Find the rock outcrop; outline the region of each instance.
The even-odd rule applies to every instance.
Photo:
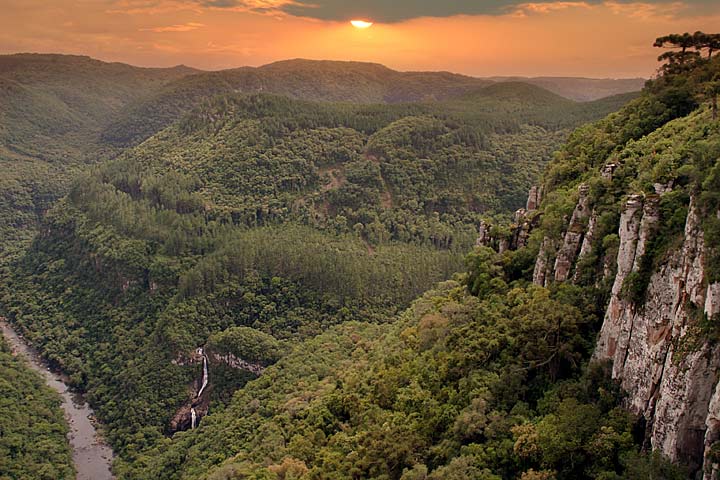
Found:
[[[577,256],[577,260],[578,260],[573,277],[573,281],[577,283],[582,272],[579,266],[581,260],[592,253],[593,243],[595,240],[598,218],[595,212],[593,212],[588,222],[587,228],[583,238],[579,254]]]
[[[564,281],[568,279],[578,253],[586,228],[586,221],[590,214],[589,203],[589,186],[585,184],[581,184],[579,188],[579,198],[565,234],[563,243],[557,255],[554,267],[554,277],[555,281]]]
[[[209,379],[208,360],[204,347],[200,347],[187,354],[180,354],[171,363],[184,366],[189,365],[202,364],[203,367],[202,376],[193,381],[188,391],[189,395],[187,400],[176,412],[170,421],[169,426],[170,433],[191,429],[196,427],[198,421],[207,414],[210,402],[208,392]]]
[[[706,480],[720,480],[720,345],[702,332],[702,318],[720,319],[720,283],[708,284],[704,269],[705,243],[697,201],[693,199],[688,209],[682,245],[671,250],[651,264],[650,271],[645,256],[661,224],[660,203],[662,195],[672,191],[673,184],[657,184],[653,194],[629,196],[622,209],[618,231],[619,242],[616,259],[599,259],[605,275],[616,272],[593,360],[612,362],[612,377],[617,379],[627,394],[625,406],[644,420],[647,449],[658,449],[672,460],[686,464],[696,471],[702,469]],[[578,261],[592,252],[599,219],[590,205],[587,186],[581,184],[577,204],[561,239],[544,238],[535,263],[533,282],[544,287],[552,282],[577,281],[579,277],[577,269]],[[610,180],[617,166],[609,163],[602,171],[603,178]],[[644,296],[640,299],[635,288],[638,281],[642,281]],[[522,218],[523,212],[519,212],[516,219]]]
[[[266,367],[258,363],[249,362],[230,353],[221,354],[214,352],[209,352],[208,354],[211,364],[223,364],[229,367],[250,372],[258,376],[262,374],[265,368]]]
[[[194,404],[190,401],[181,406],[170,421],[169,426],[169,432],[172,433],[189,430],[192,428],[192,411],[195,410],[197,419],[203,417],[208,414],[209,400],[205,400]]]
[[[579,197],[561,242],[557,242],[546,236],[543,240],[535,264],[533,274],[533,283],[540,286],[547,286],[552,281],[564,281],[569,279],[577,259],[585,253],[589,252],[595,227],[595,222],[590,222],[594,215],[590,208],[589,187],[585,184],[581,184],[578,189]],[[557,243],[561,243],[558,249]]]
[[[627,325],[626,316],[631,315],[634,308],[633,303],[621,299],[621,291],[627,277],[632,271],[638,251],[638,241],[643,209],[643,198],[639,195],[632,195],[626,202],[621,215],[619,230],[620,244],[617,257],[617,271],[611,292],[611,299],[607,308],[601,331],[596,346],[595,357],[601,359],[615,359],[618,351],[618,343],[627,340]]]
[[[542,187],[536,186],[532,186],[528,193],[528,197],[525,210],[527,211],[531,211],[539,209],[542,199]]]
[[[554,246],[552,241],[549,237],[545,237],[541,245],[538,255],[537,255],[533,273],[533,283],[540,286],[546,286],[550,277],[552,274],[552,263],[551,252],[554,252]]]
[[[615,270],[610,296],[592,360],[612,363],[612,374],[627,394],[624,406],[644,420],[646,448],[659,450],[672,460],[686,464],[695,471],[702,471],[704,480],[720,480],[720,344],[702,329],[720,320],[720,283],[708,283],[704,261],[706,247],[697,200],[691,198],[681,244],[664,253],[662,258],[646,257],[650,248],[662,224],[660,204],[663,195],[672,192],[673,183],[654,184],[655,193],[629,196],[622,208],[617,234],[619,239],[616,258],[605,253],[594,267],[597,274],[607,277]],[[544,237],[535,261],[533,283],[546,287],[552,282],[577,281],[580,276],[577,268],[579,260],[591,253],[597,240],[598,218],[590,202],[588,185],[580,185],[578,201],[561,238]],[[531,189],[526,208],[516,212],[510,236],[500,239],[494,238],[487,224],[481,224],[478,243],[499,249],[524,247],[532,230],[538,226],[542,212],[529,209],[539,206],[540,189]],[[602,178],[610,182],[617,167],[615,163],[602,168]]]
[[[489,225],[484,221],[480,223],[478,230],[478,236],[476,242],[476,246],[485,246],[490,247],[501,253],[509,250],[513,251],[526,246],[532,230],[539,225],[542,214],[538,210],[542,197],[542,187],[533,186],[529,192],[526,204],[527,208],[522,208],[517,210],[514,215],[509,236],[503,236],[499,237],[493,236]]]
[[[594,356],[594,360],[609,360],[612,364],[612,373],[628,394],[625,405],[634,413],[645,418],[647,447],[660,450],[672,460],[686,463],[696,470],[705,464],[706,478],[713,478],[713,463],[704,458],[703,451],[709,451],[720,435],[720,393],[717,386],[720,363],[720,347],[702,336],[699,324],[703,314],[714,316],[718,303],[718,288],[713,285],[706,287],[704,267],[704,240],[696,202],[692,201],[688,211],[682,247],[674,251],[650,277],[644,299],[624,298],[623,287],[630,274],[638,271],[648,243],[659,220],[658,196],[649,196],[643,200],[637,196],[629,198],[621,217],[620,232],[620,247],[617,260],[617,273]]]
[[[168,429],[170,433],[192,429],[198,421],[208,413],[210,404],[210,390],[208,380],[206,368],[210,365],[224,365],[234,369],[243,370],[258,376],[262,374],[266,366],[259,363],[249,362],[230,353],[221,353],[210,351],[205,348],[201,347],[187,353],[179,353],[172,363],[176,365],[185,366],[202,364],[204,368],[203,376],[196,379],[188,388],[188,398],[176,412],[169,423]]]

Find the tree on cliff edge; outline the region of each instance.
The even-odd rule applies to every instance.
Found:
[[[653,47],[672,49],[662,54],[658,57],[658,61],[665,62],[662,68],[663,73],[678,73],[687,70],[700,60],[710,60],[714,52],[720,50],[720,34],[710,34],[698,31],[694,33],[671,34],[659,37],[655,40]],[[703,59],[702,55],[703,50],[707,53],[707,57]]]

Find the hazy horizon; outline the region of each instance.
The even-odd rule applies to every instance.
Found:
[[[202,68],[184,63],[180,63],[172,65],[142,65],[128,62],[104,59],[80,53],[63,53],[48,51],[20,51],[16,52],[0,53],[0,56],[27,55],[82,57],[88,58],[106,63],[124,64],[132,67],[154,69],[167,69],[184,67],[202,72],[217,72],[227,70],[246,68],[259,68],[278,63],[298,61],[321,62],[356,63],[378,65],[402,73],[446,73],[484,79],[500,79],[525,78],[529,79],[538,78],[564,78],[598,80],[626,80],[647,79],[651,76],[603,77],[596,77],[570,74],[556,75],[551,74],[543,75],[515,74],[511,75],[501,75],[497,74],[477,75],[468,74],[447,69],[429,70],[414,70],[400,69],[375,61],[345,60],[337,60],[322,58],[300,58],[302,57],[280,59],[257,65],[238,65],[215,69]]]
[[[554,76],[600,78],[648,78],[655,73],[659,51],[651,46],[655,37],[677,31],[711,30],[720,23],[720,5],[705,0],[663,1],[545,1],[527,2],[508,0],[489,2],[457,1],[444,5],[434,2],[401,0],[396,2],[366,1],[357,6],[342,1],[266,0],[116,0],[76,1],[4,0],[0,29],[0,53],[41,52],[84,55],[110,62],[119,62],[146,67],[168,67],[182,64],[205,70],[219,70],[244,66],[257,66],[292,58],[378,62],[398,71],[448,71],[477,77],[500,76]],[[374,22],[372,28],[353,28],[349,20],[357,18]]]

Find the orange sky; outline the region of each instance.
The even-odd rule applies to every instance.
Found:
[[[416,17],[388,23],[378,23],[366,30],[354,29],[348,21],[298,17],[275,8],[277,2],[296,3],[293,0],[0,0],[0,53],[49,52],[83,54],[109,61],[118,61],[145,66],[169,66],[181,63],[205,69],[216,69],[263,64],[282,59],[299,58],[375,61],[400,70],[445,70],[479,76],[504,75],[577,75],[599,77],[650,76],[655,69],[658,51],[650,46],[654,38],[665,33],[696,30],[717,31],[720,24],[720,7],[673,3],[638,3],[567,1],[515,4],[493,13],[439,17]]]

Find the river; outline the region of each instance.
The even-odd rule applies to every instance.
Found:
[[[0,329],[6,340],[15,352],[24,356],[28,361],[31,368],[42,374],[47,385],[59,393],[62,398],[62,405],[70,430],[68,438],[73,451],[73,458],[77,474],[76,480],[110,480],[114,478],[110,471],[113,455],[112,451],[97,432],[93,422],[93,411],[80,395],[73,393],[65,383],[62,375],[50,371],[38,353],[32,348],[19,336],[8,322],[0,317]]]

